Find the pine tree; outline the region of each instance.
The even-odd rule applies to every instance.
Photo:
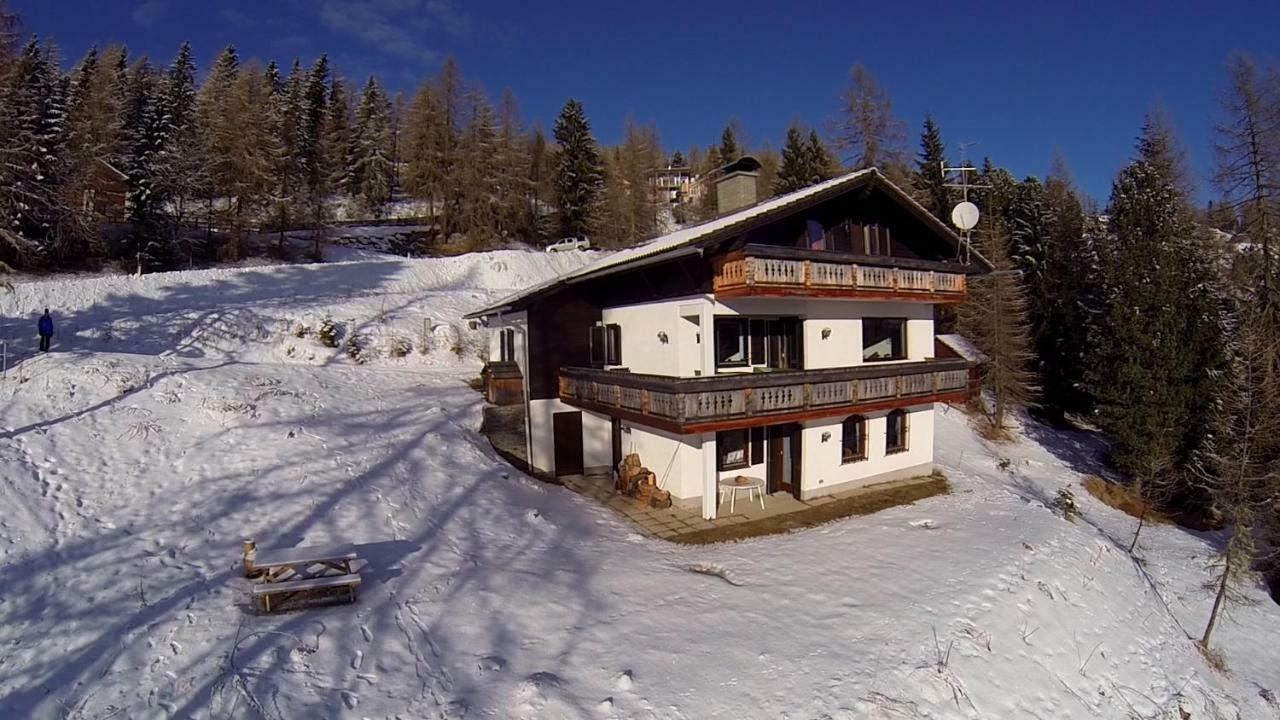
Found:
[[[953,193],[946,185],[946,178],[943,169],[946,163],[945,149],[939,129],[931,116],[926,115],[921,136],[921,147],[912,181],[912,185],[925,208],[938,219],[948,223],[954,202]]]
[[[821,139],[816,130],[810,130],[807,143],[805,147],[806,161],[806,169],[809,174],[809,184],[814,184],[834,178],[839,174],[840,169],[838,161],[828,147]]]
[[[1088,383],[1096,403],[1098,424],[1111,437],[1113,460],[1149,498],[1180,503],[1203,502],[1186,478],[1186,470],[1204,445],[1206,422],[1215,397],[1215,378],[1225,361],[1221,294],[1197,249],[1197,232],[1186,211],[1187,200],[1158,166],[1139,158],[1124,169],[1115,182],[1109,206],[1110,235],[1102,253],[1103,296]]]
[[[801,189],[811,184],[810,154],[799,125],[794,122],[788,130],[785,144],[782,151],[781,164],[773,186],[773,195],[780,195]]]
[[[855,171],[875,166],[899,165],[904,132],[902,122],[893,116],[891,99],[861,63],[856,63],[850,73],[850,84],[843,94],[838,116],[833,125],[836,148],[845,154],[846,161]]]
[[[672,155],[670,161],[670,167],[679,168],[685,166],[685,159],[683,155],[679,150],[675,150]]]
[[[599,152],[581,103],[571,98],[565,105],[556,121],[554,135],[558,145],[554,184],[560,237],[580,237],[590,235],[596,218],[603,181],[603,171]]]
[[[541,127],[535,127],[528,142],[528,199],[531,240],[540,243],[550,239],[553,224],[550,209],[554,207],[556,154]]]
[[[722,164],[726,164],[738,159],[741,155],[738,144],[737,135],[734,125],[732,122],[722,132],[720,147],[720,157]]]
[[[1263,302],[1280,303],[1280,264],[1275,259],[1280,240],[1280,73],[1274,68],[1261,69],[1251,58],[1238,55],[1229,62],[1230,85],[1222,100],[1224,119],[1214,127],[1216,162],[1213,181],[1229,203],[1225,206],[1232,215],[1241,217],[1251,245],[1257,249],[1260,261],[1250,280],[1256,298]]]
[[[68,82],[58,70],[56,52],[52,46],[42,47],[34,38],[23,49],[3,81],[5,86],[0,90],[0,127],[7,139],[0,148],[0,245],[0,260],[16,266],[38,266],[58,261],[67,248],[60,242],[62,229],[73,215],[65,203],[67,172],[66,144],[67,140],[66,106]]]
[[[128,178],[131,249],[139,269],[163,269],[172,259],[172,237],[164,222],[168,199],[165,194],[164,178],[168,177],[167,163],[169,159],[168,149],[171,135],[170,118],[166,110],[160,75],[145,58],[135,62],[128,75],[128,95],[124,113],[123,133],[125,148],[121,169]]]
[[[390,199],[392,181],[391,142],[391,107],[386,95],[375,77],[371,76],[365,86],[356,113],[355,125],[353,129],[351,159],[347,181],[348,192],[358,199],[364,208],[379,217],[383,207]]]
[[[1044,246],[1042,257],[1042,291],[1045,301],[1034,311],[1037,318],[1035,341],[1042,387],[1042,409],[1061,420],[1066,413],[1087,414],[1092,411],[1092,401],[1085,386],[1085,374],[1090,362],[1090,341],[1098,333],[1095,326],[1100,301],[1101,275],[1096,237],[1087,230],[1083,206],[1063,159],[1056,154],[1043,190]]]
[[[167,152],[168,156],[163,175],[158,180],[164,195],[172,200],[175,228],[181,228],[185,221],[189,202],[205,193],[209,181],[206,160],[203,154],[203,140],[197,114],[196,69],[190,45],[184,42],[169,68],[164,83],[162,100],[169,133]],[[188,264],[193,262],[193,247],[187,243]]]

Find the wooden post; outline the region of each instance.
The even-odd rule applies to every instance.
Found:
[[[806,288],[811,287],[812,281],[812,275],[811,260],[803,260],[803,283]]]
[[[257,577],[261,575],[261,571],[256,568],[253,561],[256,551],[256,542],[252,539],[244,539],[242,546],[242,560],[246,577],[253,578]]]

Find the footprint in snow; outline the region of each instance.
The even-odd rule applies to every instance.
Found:
[[[353,710],[358,706],[359,700],[358,694],[348,691],[341,691],[340,694],[344,703],[349,710]]]
[[[506,664],[505,659],[497,656],[485,656],[478,659],[477,665],[479,673],[483,675],[490,672],[500,672],[505,668]]]
[[[364,656],[363,651],[357,650],[354,656],[351,661],[351,666],[353,670],[359,670],[363,662]]]
[[[608,697],[597,704],[597,711],[603,714],[608,714],[613,712],[614,708],[614,702],[612,697]]]
[[[921,519],[923,520],[910,521],[909,526],[916,528],[920,528],[930,530],[937,529],[940,527],[931,519]]]
[[[616,677],[614,685],[618,691],[628,691],[634,688],[634,676],[632,670],[625,670]]]
[[[181,645],[175,641],[170,642],[170,647],[172,651],[175,656],[181,655],[183,649]]]
[[[365,641],[366,642],[371,642],[373,637],[371,632],[367,626],[360,626],[360,630]]]

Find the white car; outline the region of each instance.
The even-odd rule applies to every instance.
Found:
[[[577,250],[586,250],[591,248],[590,239],[585,237],[570,237],[562,238],[550,244],[545,248],[546,252],[561,252]]]

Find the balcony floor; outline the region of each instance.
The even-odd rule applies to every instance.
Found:
[[[765,535],[783,533],[818,525],[845,517],[867,514],[947,492],[947,480],[938,475],[881,483],[802,501],[782,492],[766,496],[764,510],[757,501],[749,503],[740,496],[731,515],[727,501],[720,508],[720,517],[709,521],[702,518],[698,508],[680,508],[656,509],[641,505],[634,500],[617,494],[609,475],[578,475],[559,478],[566,487],[593,498],[622,515],[648,535],[680,543],[697,544],[730,541]]]

